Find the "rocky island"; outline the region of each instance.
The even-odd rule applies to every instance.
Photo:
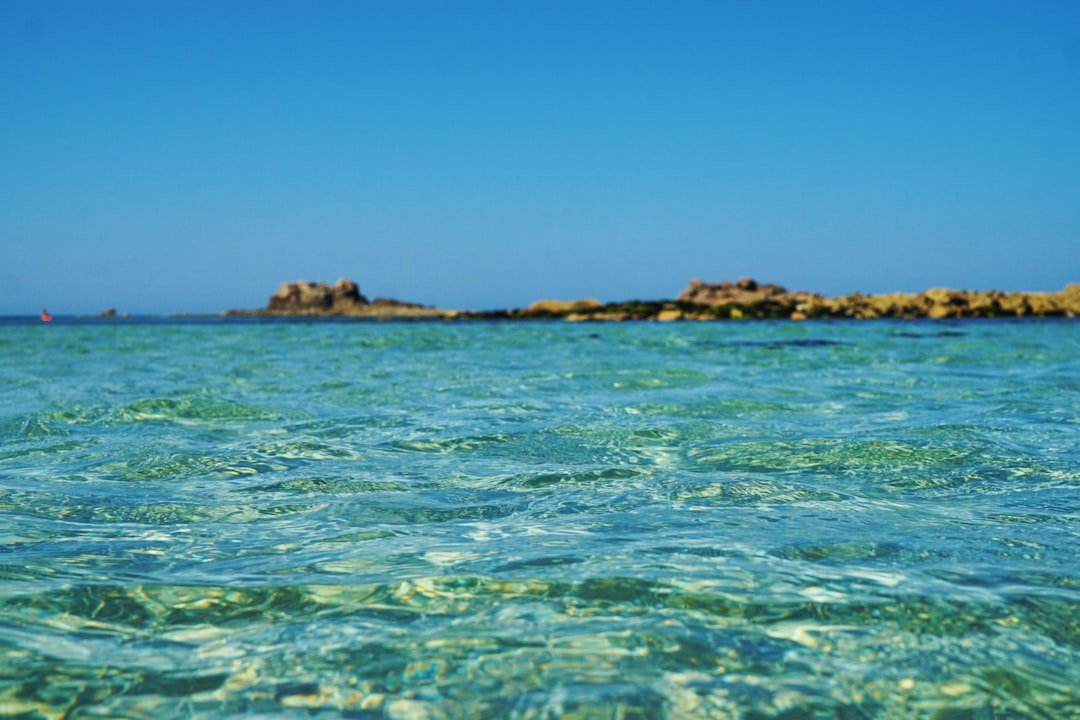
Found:
[[[318,282],[300,281],[283,283],[270,298],[265,310],[229,310],[226,315],[285,316],[352,316],[378,318],[431,318],[454,317],[455,312],[388,298],[376,298],[371,302],[360,292],[356,282],[343,278],[331,286]]]
[[[285,316],[341,316],[394,319],[471,319],[506,320],[557,319],[572,321],[795,319],[956,318],[1028,317],[1080,317],[1080,284],[1070,284],[1060,292],[1032,292],[976,291],[935,288],[918,293],[852,294],[829,298],[811,291],[792,291],[775,284],[759,283],[747,277],[733,282],[706,283],[695,279],[673,300],[640,300],[606,303],[591,298],[571,301],[541,300],[525,308],[487,311],[454,311],[386,298],[367,299],[352,280],[342,279],[332,286],[316,282],[302,281],[282,283],[263,310],[229,311],[228,315]]]

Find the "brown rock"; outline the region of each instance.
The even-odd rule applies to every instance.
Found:
[[[957,307],[966,307],[968,294],[964,291],[960,291],[951,289],[938,287],[929,289],[923,292],[923,296],[930,300],[932,304],[939,305]]]
[[[574,301],[542,300],[535,302],[526,309],[526,313],[537,314],[553,314],[560,315],[570,313],[582,313],[601,308],[601,304],[598,300],[591,298],[587,298]]]
[[[1080,316],[1080,284],[1070,284],[1060,293],[1061,299],[1061,305],[1064,312],[1072,317]]]
[[[957,310],[947,305],[935,304],[930,307],[926,312],[926,317],[933,319],[939,319],[956,316]]]
[[[1022,293],[1012,292],[1004,295],[1000,300],[1000,304],[1002,309],[1006,315],[1012,315],[1021,316],[1030,314],[1031,309],[1028,303],[1026,295]]]
[[[274,295],[270,298],[266,311],[273,313],[296,314],[318,314],[325,313],[336,314],[347,313],[369,304],[367,299],[359,293],[357,286],[353,281],[342,278],[333,287],[322,283],[302,281],[282,284]]]
[[[970,293],[968,300],[968,305],[971,315],[978,317],[991,317],[1001,314],[1001,308],[1000,299],[1003,294],[997,291],[991,290],[992,291]]]
[[[734,284],[728,281],[712,284],[692,279],[690,285],[676,298],[680,302],[706,306],[731,305],[746,305],[766,302],[781,306],[789,304],[793,306],[824,300],[823,296],[815,293],[799,292],[791,292],[782,286],[774,284],[761,284],[750,278],[743,277]]]
[[[922,296],[904,293],[887,293],[887,294],[863,296],[868,308],[862,317],[916,318],[925,316],[927,305],[927,301]]]

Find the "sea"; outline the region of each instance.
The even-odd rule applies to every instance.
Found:
[[[681,323],[433,322],[201,318],[57,319],[0,319],[0,716],[15,718],[454,718],[985,719],[1080,717],[1080,322],[1067,320],[688,322]]]

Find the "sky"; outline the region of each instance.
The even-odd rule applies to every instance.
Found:
[[[283,281],[354,279],[367,297],[385,296],[448,308],[488,309],[523,306],[541,298],[618,300],[674,298],[693,277],[712,282],[744,276],[827,294],[924,290],[928,288],[1055,290],[1080,279],[1080,1],[838,1],[439,0],[285,2],[274,0],[3,1],[0,5],[0,315],[97,313],[107,308],[138,314],[259,308]]]

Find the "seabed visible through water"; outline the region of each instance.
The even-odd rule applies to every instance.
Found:
[[[0,324],[0,716],[21,718],[308,717],[399,718],[1070,718],[1080,716],[1080,331],[1076,321],[649,323],[62,322]]]

